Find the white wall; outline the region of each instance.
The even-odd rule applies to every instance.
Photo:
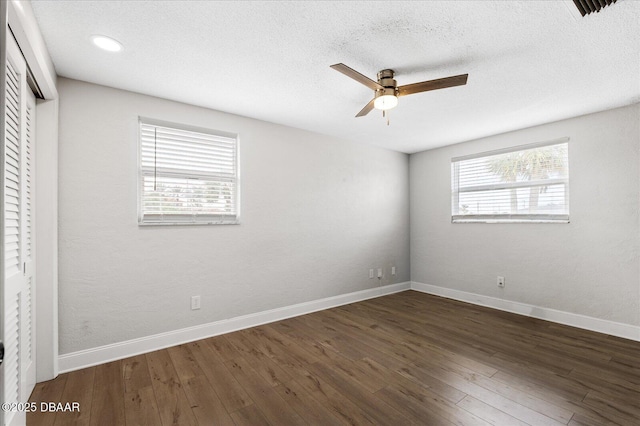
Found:
[[[60,354],[67,353],[279,307],[409,280],[408,155],[238,116],[62,78],[57,81],[60,94],[59,155],[59,278]],[[139,116],[239,133],[241,144],[241,225],[162,227],[138,227],[137,222],[137,121]],[[369,268],[385,267],[384,280],[368,279]],[[202,310],[190,311],[191,295],[202,296]],[[395,278],[390,275],[391,265],[399,268]]]
[[[410,155],[411,277],[415,282],[504,299],[630,325],[640,325],[640,127],[640,104],[630,106]],[[457,156],[556,138],[570,136],[570,224],[451,224],[451,210],[450,158]],[[497,289],[496,275],[506,276],[506,288]]]

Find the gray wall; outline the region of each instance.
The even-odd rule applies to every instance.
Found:
[[[409,280],[409,180],[407,155],[238,116],[62,78],[58,82],[60,97],[59,156],[59,272],[60,350],[62,354],[251,313]],[[139,116],[239,133],[241,144],[241,225],[162,227],[137,227],[137,121]],[[385,267],[385,276],[381,281],[368,279],[369,268]],[[190,311],[190,296],[202,296],[202,310]],[[390,276],[391,266],[397,266],[397,276]]]
[[[411,276],[412,281],[554,309],[632,325],[640,325],[640,167],[640,104],[630,106],[410,155]],[[570,224],[451,224],[451,204],[450,161],[452,157],[534,142],[557,139],[566,136],[570,137]],[[506,276],[506,287],[500,290],[496,284],[496,275]]]

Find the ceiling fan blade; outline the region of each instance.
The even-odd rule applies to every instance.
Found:
[[[336,70],[357,81],[373,90],[380,90],[385,88],[381,85],[365,76],[349,67],[341,63],[333,65],[329,66]]]
[[[367,115],[374,107],[374,103],[375,99],[374,97],[356,116],[357,117],[355,118],[360,117]]]
[[[464,74],[455,76],[427,81],[420,82],[401,86],[398,87],[398,96],[403,96],[428,91],[463,85],[466,85],[468,74]]]

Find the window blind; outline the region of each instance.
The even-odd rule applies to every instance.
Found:
[[[144,224],[214,224],[237,223],[239,199],[238,192],[238,145],[237,136],[233,135],[160,124],[147,120],[140,119],[140,206],[139,223]]]
[[[451,166],[452,179],[452,222],[569,222],[569,184],[568,137],[554,141],[528,145],[469,156],[453,158]]]

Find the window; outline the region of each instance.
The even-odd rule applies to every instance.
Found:
[[[569,186],[568,137],[555,141],[521,146],[508,149],[460,157],[452,158],[452,222],[569,222]]]
[[[141,118],[139,124],[140,156],[139,187],[139,224],[149,225],[214,224],[231,224],[238,223],[239,196],[238,191],[238,135],[172,124]]]

